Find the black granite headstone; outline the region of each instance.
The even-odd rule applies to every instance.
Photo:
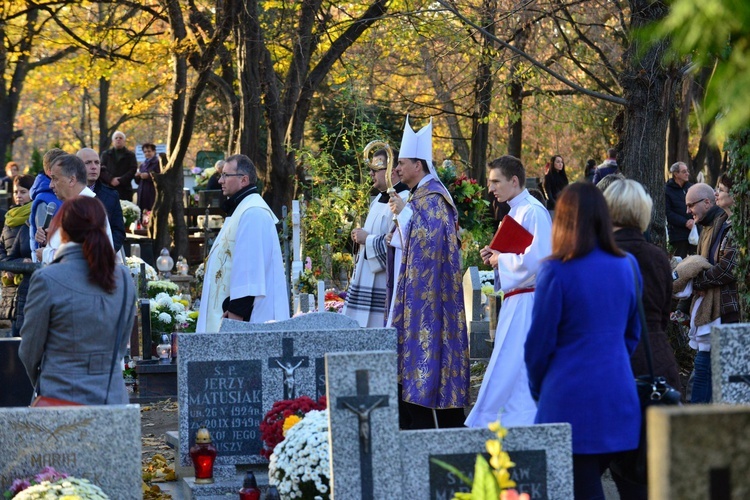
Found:
[[[209,431],[220,456],[241,455],[254,455],[260,453],[261,443],[259,426],[262,419],[262,392],[261,361],[257,360],[241,361],[225,361],[189,362],[187,367],[188,373],[188,386],[190,407],[188,419],[190,443],[195,443],[195,434],[200,426],[205,426]]]
[[[520,450],[518,451],[509,451],[510,458],[516,465],[510,469],[511,479],[516,482],[516,491],[520,493],[528,493],[532,500],[544,500],[548,499],[547,488],[547,473],[546,452],[542,450]],[[468,492],[472,490],[456,475],[431,461],[429,466],[430,496],[431,500],[451,500],[456,492]],[[454,466],[469,478],[473,478],[477,453],[461,453],[459,454],[433,455],[429,456]],[[484,454],[485,458],[489,460],[489,454]]]

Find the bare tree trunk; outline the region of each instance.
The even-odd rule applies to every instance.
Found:
[[[520,159],[522,155],[523,127],[523,88],[524,84],[519,73],[521,65],[521,58],[518,56],[514,56],[510,63],[509,76],[507,84],[508,88],[509,123],[508,128],[508,154],[516,157]],[[528,28],[523,28],[518,34],[515,45],[520,50],[525,51],[528,34]]]
[[[664,194],[665,140],[675,85],[679,84],[679,72],[664,66],[662,59],[667,44],[661,43],[654,45],[639,57],[639,41],[634,38],[625,55],[626,68],[620,77],[626,103],[621,141],[623,148],[618,156],[618,162],[625,175],[642,183],[651,196],[654,204],[652,223],[650,230],[652,243],[666,247],[666,220]],[[669,10],[663,1],[631,0],[631,32],[650,22],[663,18]]]
[[[488,33],[482,33],[482,44],[480,60],[478,67],[474,93],[475,97],[475,108],[472,120],[471,155],[470,161],[472,177],[476,178],[480,185],[484,185],[486,181],[486,174],[487,152],[489,141],[489,117],[492,101],[493,78],[492,65],[494,59],[493,55],[494,43],[489,35],[495,35],[494,15],[497,9],[497,0],[484,0],[482,9],[483,16],[482,23]]]

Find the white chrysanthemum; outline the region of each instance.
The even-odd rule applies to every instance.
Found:
[[[172,301],[169,305],[169,310],[173,313],[180,313],[185,311],[185,308],[183,304],[179,302],[176,302]]]
[[[293,498],[303,498],[303,489],[307,492],[314,487],[322,499],[328,499],[329,482],[328,433],[328,410],[318,411],[314,410],[307,413],[303,419],[288,431],[285,439],[275,447],[269,463],[269,480],[270,484],[276,485],[282,497]]]
[[[171,296],[164,292],[160,292],[162,293],[157,294],[154,300],[161,306],[167,308],[169,308],[173,302]]]
[[[159,321],[160,321],[166,324],[170,324],[172,321],[172,316],[169,314],[165,312],[161,312],[158,316]]]
[[[185,323],[187,322],[188,318],[187,314],[183,312],[175,314],[175,321],[180,324]]]

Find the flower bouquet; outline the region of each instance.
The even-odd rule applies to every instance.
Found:
[[[129,228],[131,224],[140,219],[141,213],[140,208],[135,204],[130,201],[125,200],[121,200],[120,202],[124,220],[125,226],[127,228]]]
[[[490,456],[489,462],[481,455],[477,455],[473,480],[452,465],[437,459],[431,459],[432,462],[451,472],[463,482],[472,487],[472,492],[458,492],[454,494],[453,500],[484,500],[488,499],[509,500],[530,500],[530,496],[526,493],[519,494],[512,488],[517,485],[511,478],[509,469],[515,466],[507,452],[503,451],[502,444],[502,439],[506,436],[508,431],[497,422],[493,422],[488,426],[496,435],[498,439],[491,439],[486,442],[486,449]]]
[[[312,410],[305,417],[290,428],[285,439],[275,447],[269,463],[269,483],[277,487],[282,498],[319,498],[323,500],[330,498],[330,469],[328,453],[328,410]]]
[[[272,407],[264,417],[260,424],[261,437],[263,444],[263,448],[260,453],[264,458],[269,458],[278,444],[284,440],[285,431],[284,426],[288,428],[299,420],[304,418],[307,413],[313,410],[324,410],[327,406],[326,396],[322,396],[317,402],[306,396],[302,396],[292,400],[284,400],[275,402]]]
[[[150,300],[150,306],[151,324],[152,332],[157,333],[163,332],[170,333],[179,330],[188,326],[188,320],[189,316],[188,307],[188,302],[176,296],[171,296],[167,293],[161,292],[154,298]]]
[[[46,467],[32,478],[14,480],[10,487],[4,494],[4,499],[27,500],[65,498],[70,499],[89,499],[96,500],[109,498],[100,488],[92,484],[88,480],[71,477],[64,473],[57,472],[53,467]]]

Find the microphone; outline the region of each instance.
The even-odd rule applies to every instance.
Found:
[[[46,215],[42,227],[46,232],[56,211],[57,207],[56,203],[51,202],[46,205]]]

